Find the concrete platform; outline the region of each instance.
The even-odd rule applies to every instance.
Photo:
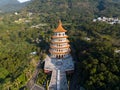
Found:
[[[68,90],[67,78],[66,77],[66,72],[71,71],[75,70],[74,69],[74,65],[73,58],[71,56],[61,59],[55,59],[48,56],[45,58],[44,72],[45,71],[49,72],[48,71],[52,72],[52,74],[49,86],[49,90]],[[59,74],[58,72],[59,70]]]
[[[48,55],[45,59],[45,63],[44,70],[52,71],[56,69],[57,68],[58,68],[62,71],[69,71],[74,70],[74,65],[73,58],[70,56],[66,58],[62,59],[58,59],[50,58]]]

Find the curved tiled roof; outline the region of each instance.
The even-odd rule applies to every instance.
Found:
[[[58,27],[53,31],[56,32],[67,32],[67,30],[66,30],[62,27],[62,23],[59,19],[59,23]]]

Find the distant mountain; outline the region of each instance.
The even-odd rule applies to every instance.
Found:
[[[20,3],[16,0],[0,0],[0,7],[1,7],[7,4],[14,4],[12,3],[17,4]]]
[[[0,11],[4,12],[8,12],[15,11],[19,10],[27,5],[28,2],[22,3],[21,3],[16,0],[0,0]]]
[[[112,1],[119,2],[120,2],[120,0],[114,0]]]
[[[56,15],[60,15],[61,17],[65,16],[66,18],[66,15],[70,15],[73,18],[85,17],[100,16],[113,17],[111,16],[120,17],[120,0],[34,0],[28,7],[27,9],[30,11],[38,13],[41,13],[47,15],[53,14]]]

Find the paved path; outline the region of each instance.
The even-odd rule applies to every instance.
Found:
[[[40,67],[41,69],[40,65],[41,61],[39,61],[37,66],[36,67],[36,68],[31,79],[28,81],[27,85],[26,85],[29,90],[46,90],[44,88],[40,86],[35,83],[38,75],[39,73]]]
[[[34,86],[29,90],[46,90],[44,88],[36,84],[34,84]]]
[[[66,73],[62,71],[58,70],[60,69],[56,69],[52,71],[52,75],[49,86],[49,90],[68,90],[68,86],[67,82]]]
[[[49,86],[49,90],[68,90],[68,87],[66,75],[66,71],[69,71],[74,70],[74,64],[72,60],[73,60],[71,56],[68,57],[63,59],[53,59],[48,56],[47,56],[45,60],[45,63],[44,70],[52,71],[52,74]]]
[[[57,72],[58,71],[54,70],[52,72],[51,81],[50,79],[49,89],[52,90],[56,90],[57,88],[57,82],[56,84],[57,80]]]

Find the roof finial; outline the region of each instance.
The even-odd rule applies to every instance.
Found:
[[[66,30],[62,27],[62,23],[60,19],[59,21],[59,25],[58,26],[54,31],[55,32],[66,32]]]
[[[62,25],[62,23],[60,19],[59,21],[59,25]]]

